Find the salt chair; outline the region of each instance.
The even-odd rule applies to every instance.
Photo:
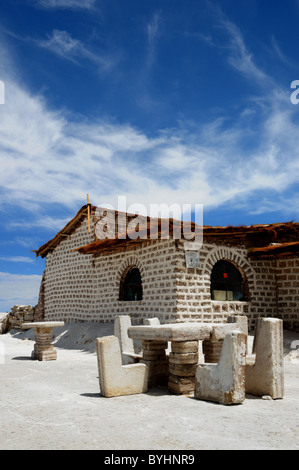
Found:
[[[246,334],[238,330],[234,330],[226,334],[224,340],[219,362],[215,364],[204,363],[197,366],[195,377],[195,389],[194,396],[198,399],[216,402],[227,405],[240,404],[245,400],[245,377],[246,349],[247,339]]]
[[[204,356],[204,362],[209,363],[218,363],[220,358],[221,353],[224,339],[216,339],[211,336],[210,338],[202,341],[202,352]],[[241,315],[236,314],[232,315],[229,315],[227,319],[227,323],[234,324],[234,329],[242,331],[248,338],[248,317]]]
[[[105,336],[107,337],[97,338],[96,345],[100,390],[102,395],[106,397],[112,397],[144,393],[148,391],[148,370],[146,364],[138,364],[122,365],[120,346],[118,338],[115,336]]]
[[[244,315],[241,315],[236,314],[232,315],[229,315],[227,319],[227,323],[236,323],[236,328],[246,334],[247,338],[247,354],[249,351],[248,330],[248,317]]]
[[[269,396],[273,399],[283,398],[284,392],[284,371],[283,348],[283,320],[272,318],[258,318],[254,339],[252,355],[247,355],[246,362],[246,393],[257,396]]]
[[[241,315],[235,314],[233,315],[229,315],[227,319],[227,323],[236,323],[236,325],[237,329],[248,335],[248,317],[244,315]]]
[[[134,343],[132,339],[128,335],[128,328],[131,327],[131,319],[130,315],[119,315],[114,317],[114,335],[118,338],[120,346],[121,352],[122,363],[125,365],[134,363],[138,363],[142,358],[142,354],[135,353]]]

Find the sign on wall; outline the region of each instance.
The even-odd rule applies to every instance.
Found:
[[[189,268],[200,268],[200,261],[199,252],[197,251],[185,251],[186,267]]]

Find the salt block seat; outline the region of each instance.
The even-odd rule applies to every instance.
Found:
[[[236,323],[236,328],[246,334],[247,337],[248,335],[248,318],[247,316],[235,314],[236,315],[229,315],[227,319],[227,323]]]
[[[246,393],[257,396],[262,396],[267,395],[274,399],[283,398],[284,392],[284,371],[283,348],[283,320],[272,318],[258,318],[253,345],[253,354],[246,357]]]
[[[143,320],[143,324],[146,325],[160,325],[160,321],[158,317],[155,317],[151,318],[146,318]]]
[[[118,338],[120,346],[121,352],[122,362],[125,366],[127,364],[138,363],[142,359],[142,355],[135,352],[133,340],[128,336],[128,329],[131,325],[131,319],[130,315],[119,315],[114,317],[114,335]]]
[[[245,372],[246,356],[247,338],[246,334],[238,330],[233,330],[225,335],[219,362],[215,364],[204,363],[197,366],[195,377],[195,388],[194,397],[203,400],[212,401],[227,405],[240,404],[245,400]]]
[[[247,355],[249,350],[248,333],[248,317],[244,315],[234,314],[236,315],[229,315],[227,319],[227,322],[230,323],[236,323],[236,328],[246,334],[247,338]]]
[[[148,386],[148,375],[147,366],[144,364],[136,364],[122,365],[121,352],[118,338],[115,336],[105,336],[107,337],[97,338],[96,345],[100,390],[102,395],[106,397],[111,397],[135,394],[143,393],[147,392]]]

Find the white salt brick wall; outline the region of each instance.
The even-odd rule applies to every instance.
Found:
[[[148,317],[159,316],[162,322],[170,322],[176,320],[176,278],[174,272],[175,259],[177,255],[174,240],[153,241],[138,245],[133,249],[119,253],[103,254],[97,257],[90,255],[85,255],[72,251],[73,249],[87,244],[93,241],[93,236],[88,234],[87,223],[83,223],[73,234],[61,242],[52,253],[47,254],[45,277],[45,320],[84,321],[111,322],[116,314],[130,314],[134,323],[142,322],[143,318]],[[140,269],[143,283],[143,299],[139,301],[119,301],[119,295],[120,279],[126,268],[135,265]]]
[[[177,275],[177,320],[182,321],[194,321],[221,322],[226,321],[227,316],[232,314],[247,315],[249,320],[249,328],[254,328],[257,318],[261,316],[277,316],[276,295],[276,280],[275,261],[252,261],[248,259],[246,248],[236,248],[220,246],[213,244],[204,244],[200,251],[200,269],[187,269],[185,265],[183,244],[178,247],[181,252],[180,260],[176,269]],[[236,265],[243,275],[247,297],[247,301],[217,301],[211,300],[210,287],[210,279],[213,267],[221,259],[226,259]]]
[[[119,253],[114,253],[107,255],[101,255],[95,259],[96,283],[97,290],[95,302],[97,306],[96,316],[103,318],[104,321],[111,321],[112,316],[123,313],[131,315],[133,323],[142,322],[143,318],[158,316],[162,322],[166,322],[175,321],[176,303],[176,297],[175,292],[176,286],[172,263],[175,263],[176,252],[174,242],[166,240],[158,242],[153,240],[151,242],[139,245],[139,243],[135,249]],[[130,266],[137,266],[141,272],[143,291],[143,299],[140,301],[119,301],[119,294],[120,283],[123,272]]]
[[[44,291],[45,305],[45,320],[57,320],[72,321],[81,320],[90,321],[94,302],[94,274],[92,256],[88,255],[84,256],[71,250],[94,241],[93,235],[88,233],[87,221],[84,221],[80,227],[72,234],[60,243],[52,253],[48,253],[46,263]]]
[[[226,321],[227,316],[234,313],[248,316],[250,328],[254,328],[257,318],[263,316],[283,318],[290,327],[299,327],[299,268],[298,259],[288,260],[254,260],[248,259],[246,248],[235,248],[205,243],[200,250],[200,269],[186,269],[184,243],[171,240],[153,240],[147,243],[136,244],[133,249],[109,254],[102,254],[96,257],[81,254],[71,250],[95,241],[93,235],[88,233],[86,220],[75,232],[60,243],[53,252],[47,255],[44,285],[45,319],[50,320],[111,322],[116,314],[130,314],[134,323],[140,323],[144,318],[158,316],[162,323],[191,321],[220,322]],[[248,299],[243,302],[230,302],[212,301],[210,293],[210,277],[214,264],[221,259],[227,259],[239,268],[244,278]],[[141,271],[144,298],[140,301],[119,301],[120,279],[128,266],[137,266]]]
[[[287,259],[289,260],[277,259],[277,307],[279,318],[283,318],[286,327],[299,331],[299,258]]]

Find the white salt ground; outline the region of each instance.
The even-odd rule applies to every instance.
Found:
[[[95,338],[113,333],[113,324],[75,323],[54,329],[55,341],[58,356],[56,361],[43,362],[31,360],[34,336],[32,330],[26,331],[14,330],[0,337],[0,372],[1,406],[0,450],[28,449],[39,450],[71,449],[136,450],[208,450],[299,449],[299,348],[293,349],[299,339],[299,333],[284,332],[285,376],[285,397],[281,400],[270,400],[248,396],[242,405],[228,406],[197,400],[192,397],[169,395],[166,388],[151,389],[148,393],[123,397],[105,398],[100,395],[95,347]]]

